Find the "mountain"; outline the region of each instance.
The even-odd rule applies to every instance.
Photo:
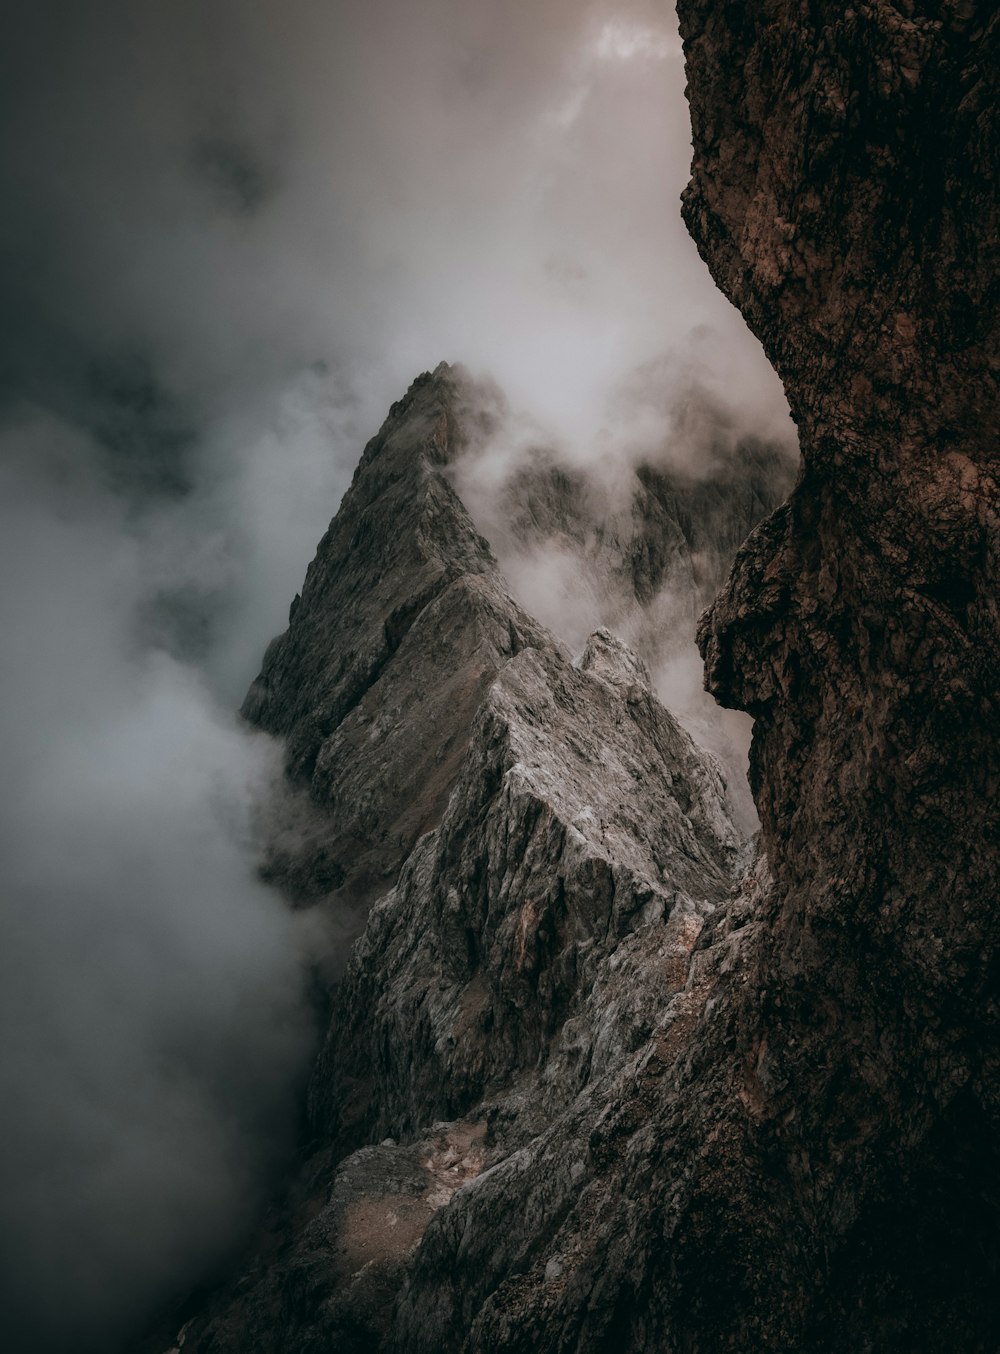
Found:
[[[789,498],[750,535],[698,631],[711,691],[756,719],[750,771],[762,832],[753,848],[739,834],[721,770],[655,698],[643,660],[605,628],[590,636],[578,660],[515,600],[457,492],[460,462],[486,427],[466,378],[445,367],[417,382],[372,444],[244,711],[287,740],[289,777],[308,801],[315,826],[275,852],[270,869],[303,902],[333,909],[343,894],[363,929],[336,989],[309,1094],[310,1148],[288,1196],[232,1279],[185,1313],[185,1351],[384,1351],[393,1354],[706,1351],[992,1351],[1000,1346],[1000,1042],[997,791],[1000,780],[996,595],[1000,363],[997,194],[999,19],[984,2],[861,4],[831,11],[775,0],[758,9],[680,0],[695,149],[684,217],[720,287],[740,307],[784,381],[802,442],[803,470]],[[699,578],[681,510],[648,482],[588,526],[571,475],[542,466],[514,501],[511,538],[559,539],[626,587],[642,610],[664,579]]]
[[[475,1195],[481,1246],[493,1247],[504,1228],[510,1268],[538,1244],[537,1225],[521,1187],[557,1153],[566,1160],[547,1186],[553,1197],[584,1192],[600,1174],[585,1140],[625,1094],[623,1078],[642,1078],[683,1036],[697,1001],[688,988],[690,957],[707,921],[726,903],[750,856],[722,770],[656,698],[647,665],[607,628],[598,627],[576,656],[521,608],[453,485],[460,465],[495,429],[496,394],[444,364],[416,381],[369,446],[292,606],[288,629],[272,643],[242,708],[245,718],[283,739],[295,811],[276,838],[266,870],[299,907],[312,907],[360,937],[331,991],[328,1029],[308,1089],[309,1146],[298,1179],[236,1279],[221,1287],[184,1327],[184,1350],[368,1349],[403,1338],[408,1310],[395,1302],[405,1282],[419,1285],[424,1251],[447,1216],[453,1229]],[[515,476],[502,499],[513,530],[525,540],[524,513],[538,532],[548,511],[612,571],[640,555],[633,544],[666,523],[693,590],[692,546],[679,523],[688,495],[707,491],[660,476],[656,496],[638,480],[628,528],[610,532],[594,505],[585,529],[582,483],[545,462],[535,477]],[[628,567],[636,606],[656,595],[648,573]],[[739,482],[732,512],[753,511],[761,487]],[[517,1228],[501,1220],[496,1191],[525,1211]],[[456,1336],[434,1324],[425,1337],[440,1349]],[[490,1273],[477,1259],[466,1277],[471,1289]]]
[[[772,877],[741,963],[747,979],[723,1001],[729,1075],[700,1122],[728,1146],[664,1166],[693,1175],[682,1256],[673,1231],[670,1250],[696,1283],[661,1299],[681,1346],[694,1328],[682,1312],[715,1310],[698,1335],[707,1349],[973,1350],[1000,1348],[998,1089],[1000,1019],[997,814],[1000,730],[997,671],[997,462],[1000,445],[1000,206],[990,186],[1000,144],[996,97],[1000,22],[985,2],[807,7],[778,0],[752,18],[702,0],[681,0],[695,154],[684,217],[720,288],[739,306],[783,381],[801,437],[804,472],[789,501],[750,537],[699,633],[711,691],[756,717],[751,775]],[[731,1282],[721,1308],[703,1269],[723,1252]],[[694,1243],[693,1218],[716,1216]]]
[[[418,380],[367,447],[348,491],[308,570],[301,595],[293,599],[288,630],[271,644],[241,711],[248,721],[285,740],[287,774],[319,811],[306,844],[293,841],[273,859],[271,873],[304,902],[327,897],[362,926],[369,906],[393,881],[417,838],[440,821],[484,693],[502,665],[523,649],[549,646],[548,636],[507,596],[490,551],[443,472],[465,445],[476,419],[463,419],[463,387],[442,371]]]
[[[740,829],[751,833],[759,826],[746,778],[751,722],[746,716],[724,712],[704,690],[701,660],[693,641],[698,618],[724,582],[737,550],[756,525],[789,494],[797,468],[786,445],[708,436],[700,443],[700,458],[680,457],[668,441],[659,454],[633,464],[619,453],[603,464],[576,464],[544,443],[531,446],[530,456],[513,456],[500,472],[490,442],[481,458],[473,451],[460,458],[453,478],[494,551],[516,599],[576,653],[596,626],[610,627],[649,666],[657,692],[688,731],[723,762]]]

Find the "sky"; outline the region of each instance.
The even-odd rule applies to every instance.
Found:
[[[672,428],[625,398],[640,373],[659,372],[667,389],[708,391],[739,431],[792,441],[781,389],[736,312],[718,295],[678,216],[690,158],[682,56],[671,5],[650,0],[478,0],[42,0],[6,8],[0,63],[0,614],[0,728],[6,773],[0,793],[0,1098],[0,1264],[15,1350],[111,1349],[152,1306],[183,1290],[235,1245],[294,1129],[295,1098],[311,1048],[305,974],[325,940],[256,879],[260,809],[277,781],[281,749],[239,725],[234,714],[368,439],[415,375],[447,359],[497,380],[513,406],[580,462],[615,469]],[[700,443],[687,439],[682,456],[696,466]]]

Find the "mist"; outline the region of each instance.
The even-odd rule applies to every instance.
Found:
[[[4,632],[2,732],[5,773],[0,837],[4,906],[0,970],[0,1192],[3,1198],[0,1267],[7,1349],[107,1348],[148,1310],[221,1257],[251,1216],[271,1167],[287,1150],[295,1124],[293,1095],[310,1045],[302,983],[313,937],[307,919],[294,918],[254,877],[257,806],[267,801],[281,761],[268,739],[248,737],[213,699],[197,669],[142,641],[139,619],[148,595],[149,545],[116,498],[94,484],[92,449],[74,431],[37,416],[0,434],[2,621]]]
[[[0,672],[3,1024],[2,1263],[9,1349],[112,1349],[155,1305],[181,1293],[240,1241],[273,1171],[286,1159],[311,1036],[305,994],[309,969],[332,941],[257,879],[261,809],[276,796],[282,750],[239,724],[233,714],[287,608],[364,445],[416,374],[448,359],[494,379],[506,394],[517,431],[477,464],[479,503],[539,444],[557,448],[613,507],[623,479],[648,458],[668,456],[695,478],[746,434],[795,446],[780,386],[739,317],[716,291],[678,216],[689,156],[682,58],[671,7],[648,0],[618,3],[337,0],[42,1],[7,15],[0,64],[0,305],[0,607],[6,639]],[[521,591],[574,598],[566,571],[512,552],[505,562]],[[604,593],[578,607],[581,618],[608,611]]]

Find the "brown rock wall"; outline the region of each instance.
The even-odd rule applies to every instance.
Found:
[[[719,284],[742,309],[783,378],[800,434],[805,469],[790,502],[752,536],[700,631],[710,690],[757,717],[752,774],[774,881],[732,1019],[746,1073],[751,1139],[768,1142],[784,1184],[773,1204],[810,1239],[787,1277],[792,1293],[773,1301],[789,1332],[833,1348],[994,1348],[997,1335],[996,1113],[998,1104],[998,842],[995,805],[1000,776],[996,608],[1000,362],[998,325],[997,18],[988,4],[822,6],[779,3],[743,10],[682,2],[696,151],[684,216]]]

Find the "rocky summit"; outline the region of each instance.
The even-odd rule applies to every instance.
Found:
[[[184,1351],[380,1351],[384,1354],[631,1354],[991,1352],[1000,1348],[1000,994],[997,538],[1000,365],[997,294],[998,17],[986,2],[738,5],[679,0],[695,149],[684,217],[719,286],[741,309],[785,383],[804,461],[793,493],[750,536],[698,631],[712,693],[756,718],[751,777],[762,833],[752,848],[737,831],[723,773],[655,697],[642,658],[600,627],[575,656],[519,606],[455,489],[457,460],[488,428],[487,404],[460,372],[444,367],[418,380],[371,444],[243,711],[286,742],[288,778],[309,808],[308,828],[277,841],[268,869],[298,902],[353,915],[359,937],[329,996],[329,1023],[309,1086],[307,1145],[295,1180],[230,1279],[180,1313]],[[628,508],[581,538],[574,485],[535,468],[533,511],[510,517],[512,534],[573,537],[640,593],[665,576],[704,587],[676,501],[645,476],[646,512]]]
[[[454,463],[489,429],[488,394],[460,370],[444,366],[416,381],[369,446],[291,609],[288,630],[272,644],[244,705],[244,717],[285,739],[289,786],[309,803],[303,830],[278,837],[266,869],[298,906],[315,906],[361,933],[332,991],[328,1027],[308,1089],[309,1144],[299,1177],[237,1279],[221,1287],[184,1327],[185,1350],[444,1348],[462,1345],[470,1300],[485,1304],[496,1286],[539,1269],[530,1259],[573,1201],[590,1198],[603,1174],[590,1144],[611,1109],[681,1042],[701,999],[690,959],[707,921],[727,902],[750,859],[722,770],[657,699],[644,661],[605,627],[595,631],[575,658],[513,600],[491,551],[452,486]],[[534,1279],[562,1291],[586,1256],[597,1257],[589,1231],[544,1260]],[[464,1272],[452,1264],[430,1312],[419,1294],[457,1227],[471,1258]]]

